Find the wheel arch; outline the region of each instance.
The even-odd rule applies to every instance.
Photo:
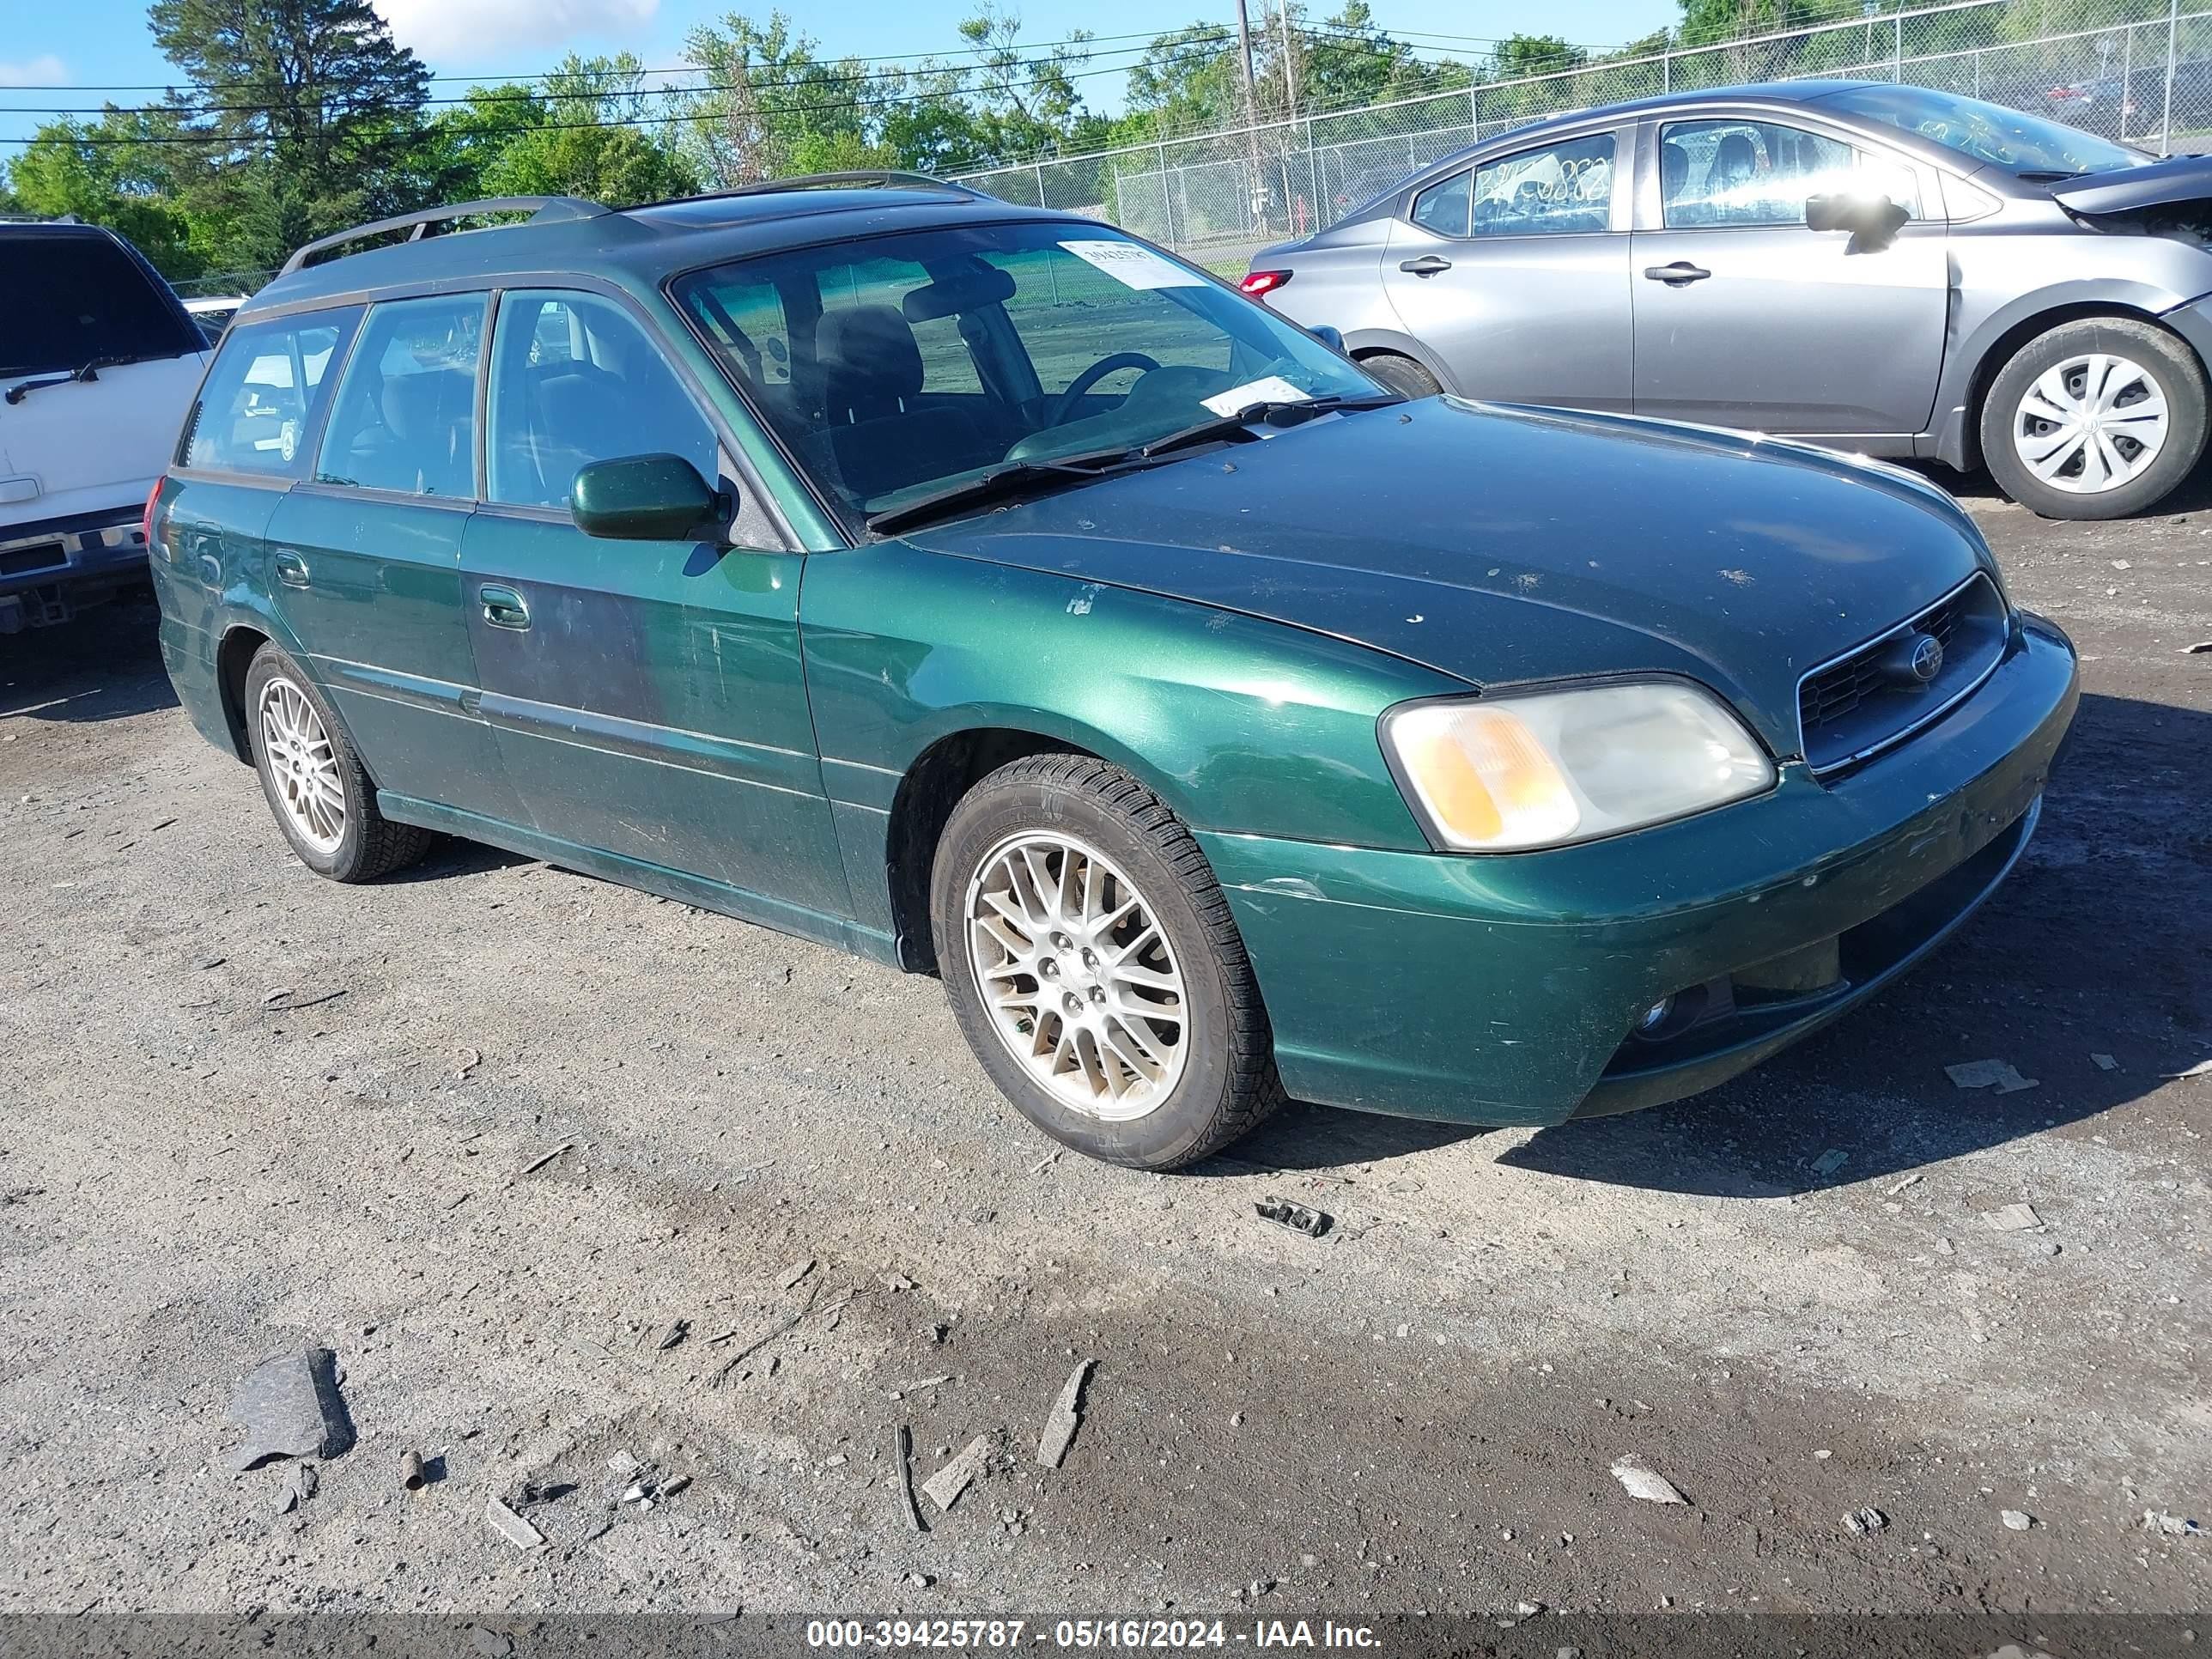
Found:
[[[2041,307],[2017,318],[1992,319],[1998,331],[1972,354],[1972,365],[1961,402],[1965,415],[1960,435],[1960,452],[1954,463],[1963,471],[1983,464],[1981,428],[1988,394],[1995,380],[2015,354],[2039,335],[2068,324],[2101,318],[2147,324],[2160,329],[2181,343],[2204,368],[2203,357],[2185,335],[2164,322],[2162,313],[2126,298],[2109,297],[2073,300]]]
[[[1378,356],[1390,355],[1406,357],[1421,366],[1449,393],[1461,391],[1455,375],[1430,348],[1408,336],[1392,331],[1368,329],[1346,334],[1345,353],[1356,362]]]
[[[253,622],[236,622],[228,626],[221,636],[216,653],[216,678],[222,715],[235,758],[249,765],[253,763],[244,704],[245,682],[252,660],[264,644],[270,643],[271,636]]]

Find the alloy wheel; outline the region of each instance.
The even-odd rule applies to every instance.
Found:
[[[320,854],[334,854],[346,832],[346,805],[336,750],[312,703],[299,688],[283,678],[270,678],[260,694],[258,712],[263,750],[279,805],[295,831]]]
[[[2084,353],[2069,358],[2039,374],[2021,398],[2013,422],[2013,441],[2020,459],[2035,477],[2057,490],[2085,495],[2100,494],[2131,482],[2150,465],[2166,443],[2172,422],[2164,392],[2152,372],[2130,358],[2107,353]]]
[[[1123,1121],[1144,1116],[1164,1102],[1182,1074],[1191,1039],[1185,985],[1179,963],[1152,906],[1124,871],[1089,845],[1064,833],[1030,832],[1003,840],[981,860],[968,885],[963,910],[975,983],[991,1024],[1009,1051],[1033,1078],[1065,1105],[1105,1121]]]

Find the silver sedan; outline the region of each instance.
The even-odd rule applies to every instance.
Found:
[[[1308,327],[1333,326],[1366,368],[1398,390],[1633,414],[1787,434],[1876,456],[1930,458],[1962,470],[1984,463],[2013,498],[2050,518],[2111,519],[2149,507],[2186,477],[2204,450],[2212,337],[2212,158],[2160,158],[2048,120],[1938,91],[1881,82],[1809,82],[1680,94],[1576,114],[1504,134],[1431,165],[1320,234],[1255,255],[1245,291]]]

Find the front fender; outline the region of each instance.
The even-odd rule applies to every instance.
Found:
[[[887,542],[809,559],[799,614],[807,683],[831,799],[885,811],[915,759],[944,738],[963,732],[1000,730],[1036,734],[1115,761],[1142,780],[1194,829],[1413,850],[1427,845],[1381,756],[1376,720],[1394,702],[1466,688],[1449,675],[1316,632],[1116,586]]]

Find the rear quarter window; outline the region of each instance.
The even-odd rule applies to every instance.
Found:
[[[204,340],[157,278],[120,245],[106,236],[31,228],[0,233],[0,378],[66,372],[103,360],[137,361],[172,357],[205,349]]]
[[[358,307],[233,328],[227,333],[190,417],[179,460],[187,468],[291,477],[301,473],[328,399],[335,373],[362,315]]]

